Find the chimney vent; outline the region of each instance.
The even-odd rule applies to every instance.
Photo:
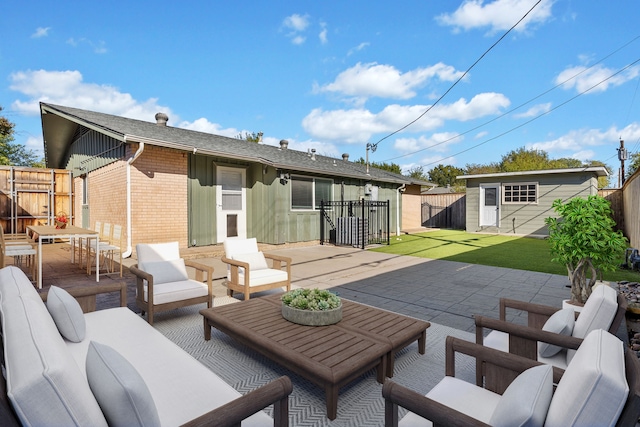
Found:
[[[342,160],[346,162],[349,161],[349,154],[347,153],[343,153],[342,156]]]
[[[311,158],[314,162],[316,159],[316,149],[312,148],[311,151]]]
[[[283,140],[285,139],[281,140],[280,141],[280,149],[285,150],[288,148],[288,140]]]
[[[166,126],[167,123],[169,119],[168,115],[164,113],[160,112],[155,115],[156,123],[157,125],[162,126]]]

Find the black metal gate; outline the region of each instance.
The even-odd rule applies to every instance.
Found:
[[[354,201],[347,201],[321,202],[320,229],[320,243],[324,244],[326,242],[337,245],[352,246],[364,249],[369,244],[390,244],[390,201],[372,201],[363,199]]]

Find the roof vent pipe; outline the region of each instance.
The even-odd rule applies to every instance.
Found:
[[[311,158],[314,162],[316,159],[316,149],[313,149],[312,147],[311,152]]]
[[[347,153],[343,153],[342,156],[342,160],[346,162],[349,161],[349,154]]]
[[[164,113],[160,112],[155,115],[156,123],[159,126],[166,126],[167,123],[169,119],[168,115]]]
[[[280,141],[280,149],[285,150],[288,148],[288,140],[283,140],[285,139],[281,140]]]

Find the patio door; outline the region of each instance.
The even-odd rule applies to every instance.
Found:
[[[480,201],[479,224],[481,226],[490,226],[499,227],[499,206],[500,196],[499,192],[500,186],[499,184],[480,184]]]
[[[217,242],[222,243],[228,237],[246,237],[246,169],[223,167],[217,167],[216,170],[216,218]]]

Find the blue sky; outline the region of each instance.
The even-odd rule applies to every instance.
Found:
[[[639,37],[640,6],[633,0],[542,0],[516,28],[489,51],[458,84],[454,82],[536,4],[537,0],[413,1],[394,2],[336,1],[219,2],[215,1],[34,1],[3,0],[0,33],[0,103],[4,108],[3,114],[16,124],[16,141],[41,153],[43,145],[38,106],[40,101],[151,121],[159,110],[169,114],[169,125],[230,136],[245,132],[264,132],[264,143],[275,145],[282,139],[289,139],[291,149],[315,148],[320,154],[336,157],[348,152],[352,160],[365,156],[368,142],[378,149],[370,154],[371,161],[398,163],[405,170],[420,165],[427,171],[440,163],[464,168],[466,164],[498,162],[505,153],[523,146],[546,150],[552,158],[568,157],[604,161],[618,173],[617,149],[621,137],[631,154],[640,150]],[[432,106],[428,112],[405,130],[386,137],[421,116]]]

